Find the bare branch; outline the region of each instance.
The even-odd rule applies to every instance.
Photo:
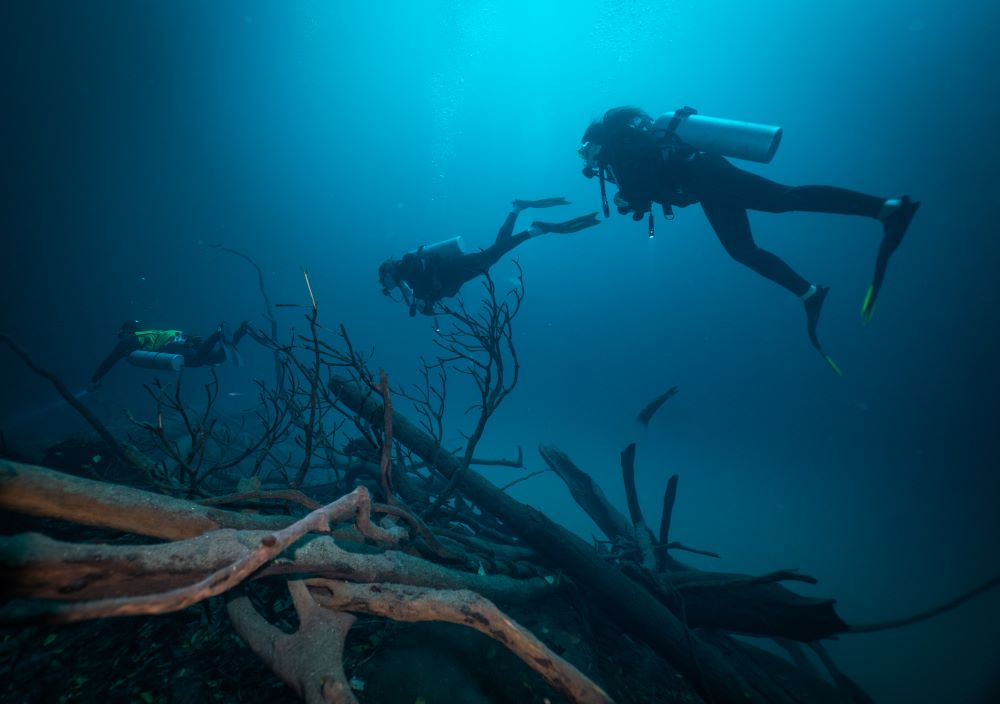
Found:
[[[326,579],[310,579],[305,581],[317,603],[335,610],[367,613],[402,621],[445,621],[474,628],[503,644],[572,701],[582,704],[610,704],[612,700],[604,691],[577,669],[554,653],[531,633],[508,617],[491,602],[473,592],[436,590],[383,583],[366,585]]]

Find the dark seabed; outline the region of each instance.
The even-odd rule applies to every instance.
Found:
[[[543,235],[505,257],[491,271],[501,295],[524,269],[524,304],[512,325],[519,366],[516,388],[486,424],[475,458],[513,458],[523,448],[524,468],[473,465],[498,487],[545,467],[538,445],[556,445],[625,513],[620,452],[635,442],[638,503],[656,531],[668,477],[679,474],[670,538],[720,557],[672,551],[673,557],[702,571],[760,575],[791,567],[819,581],[783,583],[804,596],[836,599],[836,613],[850,625],[896,620],[944,603],[1000,574],[1000,61],[994,47],[1000,12],[988,2],[8,2],[0,6],[0,330],[120,440],[137,443],[155,460],[158,420],[154,379],[173,384],[174,375],[118,363],[95,392],[86,392],[92,372],[114,345],[121,321],[203,335],[245,321],[271,331],[254,266],[259,265],[281,344],[309,333],[310,289],[318,304],[319,337],[343,350],[340,325],[394,390],[422,384],[421,361],[442,353],[431,320],[382,295],[375,271],[385,258],[461,234],[471,249],[489,246],[514,200],[564,196],[572,205],[520,214],[518,231],[537,219],[563,220],[601,209],[598,183],[580,176],[579,137],[609,107],[634,104],[654,115],[690,104],[702,114],[783,126],[783,142],[771,164],[737,162],[742,168],[786,184],[831,184],[890,198],[905,194],[923,202],[900,249],[895,254],[872,322],[859,315],[882,230],[868,218],[751,213],[756,241],[830,291],[818,332],[844,373],[840,378],[809,346],[801,302],[729,258],[697,204],[667,220],[656,210],[656,235],[615,211],[595,229]],[[222,595],[168,616],[130,616],[68,625],[10,624],[6,604],[0,644],[0,700],[89,701],[296,701],[294,693],[236,636]],[[1000,592],[988,593],[916,625],[824,641],[838,667],[880,704],[1000,701]],[[557,695],[495,641],[443,624],[417,626],[360,615],[343,659],[361,702],[537,701]],[[624,634],[607,597],[561,575],[545,602],[511,602],[504,611],[623,701],[699,701],[699,677],[675,675],[635,634]],[[156,483],[115,461],[89,424],[7,344],[0,344],[0,430],[4,458],[151,489]],[[66,504],[27,517],[4,497],[14,479],[6,461],[0,555],[14,585],[18,561],[37,554],[10,536],[35,531],[68,542],[119,546],[192,537],[55,520]],[[276,388],[271,351],[247,338],[239,348],[244,364],[216,367],[219,385],[212,416],[231,430],[230,449],[247,447],[261,408],[258,383]],[[515,484],[508,492],[589,542],[602,534],[552,471]],[[449,373],[442,445],[461,460],[479,400],[472,377]],[[290,631],[295,610],[281,578],[258,579],[250,591],[260,612]],[[207,480],[194,498],[248,490],[255,455]],[[344,493],[317,448],[305,493],[328,502]],[[295,476],[309,422],[306,415],[274,447]],[[184,370],[185,401],[203,410],[207,368]],[[163,434],[194,450],[182,420],[167,412]],[[680,390],[642,426],[640,409],[675,384]],[[339,453],[358,432],[350,420],[331,437]],[[477,310],[484,288],[476,281],[462,290],[470,310]],[[416,423],[423,417],[398,393],[393,407]],[[322,439],[344,417],[333,410],[324,420]],[[85,574],[59,593],[72,594],[88,586]],[[536,581],[563,571],[509,573]],[[477,560],[448,566],[475,576]],[[783,654],[768,638],[743,641]],[[381,442],[381,415],[365,431]]]

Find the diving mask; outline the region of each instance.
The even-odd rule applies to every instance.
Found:
[[[599,169],[598,156],[601,150],[601,145],[589,141],[582,144],[578,149],[578,153],[589,169]]]

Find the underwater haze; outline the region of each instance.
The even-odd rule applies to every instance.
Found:
[[[584,128],[611,107],[632,103],[654,115],[689,104],[705,115],[781,125],[784,139],[772,163],[738,165],[784,184],[833,184],[889,198],[907,194],[923,203],[889,270],[873,320],[865,326],[859,314],[882,231],[869,219],[805,213],[750,214],[756,239],[814,282],[831,285],[819,333],[844,375],[836,376],[809,345],[801,302],[729,258],[697,205],[676,209],[672,222],[656,211],[656,236],[615,210],[599,227],[532,239],[496,265],[492,276],[504,290],[522,266],[527,294],[514,330],[521,367],[520,384],[492,421],[478,455],[513,456],[523,446],[529,469],[542,468],[538,443],[559,445],[623,508],[619,452],[637,442],[637,479],[646,515],[657,515],[669,474],[681,475],[672,529],[682,542],[722,555],[685,560],[703,569],[759,573],[793,567],[820,580],[794,591],[837,599],[838,612],[851,624],[877,623],[939,605],[1000,572],[1000,382],[1000,230],[1000,80],[995,41],[1000,9],[982,0],[807,3],[788,0],[718,1],[190,2],[7,2],[0,7],[3,72],[0,327],[105,418],[149,406],[150,371],[119,364],[94,394],[83,393],[123,320],[208,334],[220,321],[264,323],[256,274],[246,262],[211,245],[237,249],[261,263],[272,301],[308,304],[305,269],[325,323],[344,326],[398,385],[418,382],[420,357],[434,354],[431,320],[382,295],[375,271],[385,258],[460,234],[471,248],[490,245],[513,200],[565,196],[573,205],[523,213],[518,225],[600,211],[598,183],[582,177],[578,148]],[[843,636],[827,646],[842,669],[882,704],[987,703],[1000,693],[1000,593],[992,592],[935,619],[895,630]],[[0,427],[8,445],[28,454],[89,427],[6,347],[0,347]],[[588,539],[598,532],[552,473],[518,485],[512,493]],[[256,398],[255,378],[274,378],[269,353],[244,344],[245,367],[220,369],[225,403],[236,409]],[[680,388],[645,428],[634,420],[647,401],[674,385]],[[301,309],[279,309],[282,334],[305,325]],[[503,485],[517,470],[485,467],[486,476]],[[452,441],[471,420],[456,409]],[[472,303],[482,288],[474,281],[462,293]]]

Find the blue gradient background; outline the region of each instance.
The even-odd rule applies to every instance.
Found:
[[[881,231],[873,221],[811,214],[751,215],[757,239],[815,282],[831,284],[820,334],[846,376],[832,375],[808,344],[800,302],[727,258],[697,206],[683,210],[650,241],[642,225],[618,216],[578,235],[540,237],[516,251],[526,275],[527,297],[516,331],[523,370],[520,386],[491,424],[480,454],[513,455],[520,444],[535,469],[539,441],[564,448],[624,508],[617,455],[628,442],[638,441],[638,479],[648,520],[655,523],[668,474],[681,474],[673,532],[678,540],[722,553],[723,560],[691,559],[700,567],[757,572],[794,566],[821,579],[802,593],[836,597],[847,622],[865,623],[909,614],[947,599],[998,572],[998,300],[1000,156],[996,34],[1000,13],[985,2],[844,1],[825,7],[790,1],[622,2],[229,2],[5,3],[0,8],[0,54],[3,66],[0,327],[75,388],[82,388],[124,319],[206,333],[222,319],[263,321],[255,274],[243,261],[205,246],[218,241],[263,263],[273,301],[307,301],[301,270],[307,267],[328,326],[342,322],[398,384],[416,381],[419,356],[433,351],[428,323],[379,295],[374,269],[388,255],[461,233],[472,247],[490,243],[513,198],[568,196],[574,206],[542,215],[565,218],[600,208],[596,183],[581,178],[575,149],[585,126],[614,104],[638,104],[654,114],[688,104],[708,114],[783,125],[784,142],[772,165],[741,165],[784,183],[831,183],[890,197],[907,192],[925,203],[894,261],[872,325],[862,327],[859,310]],[[882,702],[985,702],[1000,689],[1000,594],[991,594],[948,615],[901,630],[842,638],[829,646],[843,669]],[[87,428],[5,349],[0,349],[0,426],[13,446],[28,450]],[[88,403],[111,419],[125,406],[145,410],[144,372],[121,364]],[[584,536],[597,531],[548,474],[514,490]],[[269,376],[268,356],[246,344],[247,368],[221,370],[231,411],[251,402],[254,377]],[[646,401],[675,383],[681,390],[644,430],[632,420]],[[469,424],[458,378],[454,379],[452,440]],[[494,270],[501,284],[515,271],[507,260]],[[301,324],[300,314],[285,310],[282,330]],[[515,470],[492,468],[488,475],[504,484]]]

